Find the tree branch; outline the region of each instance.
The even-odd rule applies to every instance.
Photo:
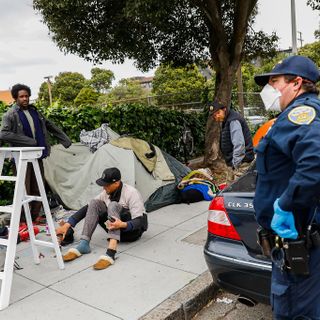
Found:
[[[251,14],[258,0],[249,0],[245,1],[237,0],[235,2],[234,18],[233,25],[233,34],[230,46],[230,51],[232,58],[233,63],[235,70],[236,70],[241,59],[241,55],[243,51],[244,41],[245,41],[246,33],[248,26],[248,22]]]
[[[217,0],[202,0],[203,6],[202,8],[206,14],[210,17],[208,18],[211,23],[209,27],[210,39],[210,46],[209,51],[210,49],[211,56],[216,57],[219,62],[220,66],[226,65],[226,63],[229,59],[228,44],[227,36],[222,22],[221,15],[219,8],[220,8]]]

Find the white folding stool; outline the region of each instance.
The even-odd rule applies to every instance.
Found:
[[[11,213],[9,235],[8,239],[0,239],[0,245],[7,247],[4,269],[0,274],[1,285],[0,300],[0,310],[5,309],[9,304],[13,273],[14,262],[16,251],[16,246],[18,234],[22,205],[24,209],[34,261],[38,265],[40,262],[37,245],[54,248],[59,268],[64,270],[64,265],[61,253],[55,232],[54,225],[45,191],[44,184],[42,179],[38,161],[42,154],[43,147],[9,147],[7,148],[0,148],[0,180],[11,181],[15,181],[15,187],[14,191],[13,204],[8,206],[0,206],[0,212]],[[35,238],[30,211],[28,203],[35,200],[42,202],[49,230],[51,237],[51,241],[42,241]],[[28,163],[32,163],[39,189],[40,196],[32,196],[26,194],[25,183],[26,172]],[[15,160],[17,176],[2,176],[3,165],[5,158],[12,158]]]

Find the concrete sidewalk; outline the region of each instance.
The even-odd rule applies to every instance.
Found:
[[[17,261],[23,269],[15,272],[10,302],[10,307],[0,312],[0,319],[20,320],[95,319],[111,320],[120,319],[134,320],[141,317],[148,318],[160,319],[155,308],[169,302],[168,298],[175,294],[179,295],[180,290],[199,277],[207,270],[203,255],[203,244],[206,237],[207,209],[210,202],[201,202],[189,205],[182,204],[168,206],[148,214],[149,222],[149,229],[137,242],[126,244],[120,244],[115,264],[107,269],[100,271],[93,270],[92,266],[106,250],[106,233],[98,226],[91,242],[92,252],[70,263],[65,263],[65,270],[59,270],[53,252],[48,248],[40,247],[40,251],[43,255],[40,265],[34,265],[30,246],[26,243],[18,244]],[[76,239],[78,239],[82,228],[80,223],[76,228]],[[44,234],[39,234],[41,238],[49,237]]]

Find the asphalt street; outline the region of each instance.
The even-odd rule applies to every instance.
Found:
[[[222,291],[217,294],[216,299],[211,302],[196,315],[193,320],[235,320],[272,320],[272,314],[270,305],[260,304],[260,303],[252,307],[249,307],[237,301],[238,296],[234,295]]]

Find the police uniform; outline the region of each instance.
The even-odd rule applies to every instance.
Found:
[[[257,157],[256,164],[258,174],[254,204],[257,221],[263,228],[271,230],[271,223],[274,213],[273,203],[279,197],[279,205],[282,209],[293,213],[296,229],[300,235],[305,231],[312,218],[320,196],[320,101],[315,93],[303,93],[293,100],[279,116],[265,137],[261,140],[256,148]],[[309,265],[310,274],[306,276],[298,276],[283,270],[273,264],[272,271],[271,296],[271,303],[275,319],[320,319],[320,248],[312,247],[309,252],[310,256]],[[316,221],[320,222],[319,213],[316,217]]]

